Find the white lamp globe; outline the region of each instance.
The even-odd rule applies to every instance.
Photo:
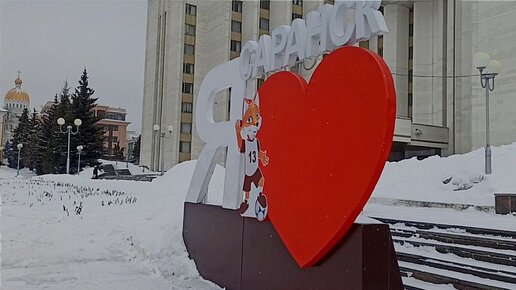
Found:
[[[83,146],[81,145],[79,145],[78,147],[77,145],[77,149],[78,151],[82,151],[83,150]]]
[[[483,52],[479,52],[475,54],[473,58],[473,62],[474,66],[478,69],[483,69],[487,67],[491,59],[491,58],[488,53]]]
[[[21,149],[23,146],[22,142],[21,144],[20,142],[17,146],[18,149]]]
[[[75,118],[74,123],[76,126],[81,126],[82,124],[82,120],[80,119],[76,119]]]
[[[154,124],[153,126],[153,130],[155,131],[159,131],[160,127],[158,124]]]
[[[65,119],[63,118],[58,118],[57,123],[62,126],[63,125],[65,124]]]
[[[486,69],[488,72],[494,74],[498,74],[501,70],[502,66],[500,62],[496,60],[491,60],[489,63],[489,64]]]
[[[173,126],[171,125],[170,124],[167,128],[169,132],[173,132]]]

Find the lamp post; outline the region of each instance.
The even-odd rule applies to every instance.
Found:
[[[494,80],[500,71],[501,67],[500,62],[496,60],[492,60],[490,56],[486,53],[482,52],[477,52],[474,57],[473,62],[475,66],[480,72],[480,81],[482,88],[485,88],[486,102],[486,136],[485,159],[485,174],[491,174],[492,172],[491,159],[490,137],[490,133],[489,102],[489,92],[494,90]]]
[[[17,166],[17,175],[15,176],[19,176],[20,164],[20,159],[21,149],[23,148],[23,144],[22,143],[18,143],[20,144],[17,144],[18,151]]]
[[[82,145],[80,145],[76,147],[76,148],[78,152],[78,168],[77,175],[81,174],[80,173],[80,167],[81,153],[84,148]]]
[[[78,119],[74,119],[74,123],[76,126],[76,130],[74,133],[71,125],[67,125],[66,130],[63,130],[62,127],[65,123],[65,122],[64,118],[59,118],[57,121],[60,127],[60,133],[67,134],[68,134],[67,156],[66,170],[66,174],[69,174],[70,170],[70,138],[71,134],[77,134],[79,131],[79,127],[82,123],[82,120]]]
[[[171,125],[170,124],[167,128],[167,132],[165,131],[160,131],[160,126],[159,124],[155,124],[153,127],[153,130],[160,135],[160,164],[161,162],[160,169],[160,175],[163,175],[164,173],[164,162],[163,149],[164,151],[163,140],[164,138],[168,138],[167,139],[171,137],[173,130],[173,126]],[[166,134],[168,131],[169,135],[167,137]]]

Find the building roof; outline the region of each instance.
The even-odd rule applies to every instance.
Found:
[[[5,95],[4,100],[5,103],[10,102],[20,102],[28,104],[26,105],[30,104],[30,97],[28,93],[26,92],[21,88],[22,82],[21,78],[18,75],[18,77],[15,81],[15,87],[7,92]]]

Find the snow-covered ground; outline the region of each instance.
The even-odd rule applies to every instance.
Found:
[[[92,169],[87,169],[78,176],[57,175],[35,176],[25,170],[16,178],[16,170],[0,167],[1,220],[1,289],[219,289],[216,285],[202,279],[198,274],[194,262],[189,259],[182,240],[182,228],[183,206],[188,185],[195,165],[195,161],[180,164],[152,182],[117,181],[111,180],[91,180]],[[494,205],[493,192],[516,192],[516,180],[513,168],[516,163],[516,144],[493,148],[493,174],[487,177],[483,175],[483,150],[478,150],[468,154],[444,158],[434,157],[419,161],[412,159],[387,165],[373,196],[380,197],[485,205]],[[500,216],[471,210],[460,212],[449,209],[420,209],[388,206],[370,203],[363,211],[364,216],[377,216],[491,227],[516,231],[516,224],[513,216]],[[209,203],[220,204],[224,171],[222,167],[217,167],[210,186]],[[129,165],[134,174],[142,169]],[[119,163],[118,168],[125,168],[126,163]],[[442,182],[452,176],[448,185]],[[458,188],[470,187],[466,190],[453,191]]]
[[[484,175],[484,149],[479,149],[463,155],[454,155],[444,158],[437,156],[430,157],[421,161],[414,158],[397,162],[387,163],[385,168],[373,194],[374,197],[382,197],[415,200],[494,206],[494,193],[516,193],[516,143],[509,145],[492,148],[492,159],[493,172],[489,175]],[[451,178],[447,184],[442,183]]]
[[[25,171],[17,179],[15,170],[0,166],[1,217],[1,289],[193,289],[219,289],[215,285],[200,278],[193,262],[188,257],[182,239],[182,225],[183,205],[189,180],[196,162],[186,162],[176,167],[152,182],[141,182],[90,180],[91,175],[85,173],[80,176],[50,175],[36,177]],[[216,203],[221,191],[223,170],[218,167],[210,191],[211,202]]]

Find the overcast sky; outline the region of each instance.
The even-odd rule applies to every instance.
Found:
[[[85,0],[79,1],[71,0],[49,1],[51,0],[14,1],[0,0],[0,94],[2,98],[0,106],[3,106],[3,97],[8,90],[13,88],[18,69],[22,71],[23,87],[31,96],[31,106],[38,109],[58,92],[66,79],[72,88],[76,86],[82,71],[86,67],[90,77],[90,86],[96,91],[94,95],[100,104],[126,108],[128,113],[127,120],[131,122],[130,129],[140,132],[143,91],[144,63],[147,0],[108,0],[101,1]]]

